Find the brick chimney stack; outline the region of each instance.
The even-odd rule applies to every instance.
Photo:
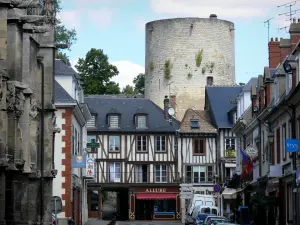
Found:
[[[300,19],[296,20],[295,18],[293,21],[293,23],[291,23],[289,31],[290,35],[291,51],[294,50],[294,49],[299,41],[300,41]]]
[[[275,41],[272,37],[268,45],[269,51],[269,68],[276,68],[280,62],[280,51],[278,38],[276,36]]]
[[[168,97],[169,96],[165,96],[164,103],[164,118],[167,120],[169,120],[169,114],[168,110],[169,110],[170,101]]]

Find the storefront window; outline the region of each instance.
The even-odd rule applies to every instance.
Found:
[[[154,203],[154,214],[164,213],[173,214],[175,213],[176,207],[176,200],[155,200]]]

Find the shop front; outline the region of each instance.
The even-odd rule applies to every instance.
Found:
[[[180,209],[180,202],[179,187],[144,187],[146,188],[139,187],[131,188],[130,193],[130,203],[129,216],[130,220],[180,220],[181,216]]]

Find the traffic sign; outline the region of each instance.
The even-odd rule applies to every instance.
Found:
[[[215,192],[220,192],[221,190],[221,186],[219,184],[215,184],[213,188]]]

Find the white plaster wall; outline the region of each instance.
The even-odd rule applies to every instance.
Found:
[[[251,93],[249,92],[243,92],[239,95],[241,96],[237,99],[237,106],[238,104],[237,111],[238,119],[243,115],[246,110],[250,107],[252,103],[251,102]]]
[[[66,135],[64,130],[62,130],[62,124],[65,124],[65,119],[62,119],[62,115],[65,111],[65,109],[58,109],[55,113],[56,117],[57,117],[56,121],[57,127],[61,129],[61,132],[55,134],[55,142],[54,151],[55,149],[54,157],[55,167],[58,171],[56,178],[53,181],[53,196],[58,196],[62,198],[62,194],[65,194],[65,190],[62,187],[62,183],[66,181],[64,177],[62,177],[62,171],[66,170],[64,165],[62,165],[62,159],[65,159],[65,154],[62,153],[62,148],[65,147],[65,142],[62,141],[62,136]],[[63,212],[59,214],[58,215],[59,218],[63,218],[65,217],[65,213]],[[65,201],[63,199],[62,202],[63,206],[65,205]]]
[[[83,183],[82,200],[82,224],[85,224],[87,222],[88,218],[88,212],[87,195],[87,186],[86,182]],[[86,124],[82,129],[82,141],[83,151],[86,147],[87,141],[87,129]],[[82,175],[84,176],[86,172],[86,171],[83,167],[82,171]]]
[[[170,19],[154,21],[146,24],[146,51],[145,72],[146,76],[145,85],[145,96],[161,107],[163,107],[163,100],[165,95],[176,94],[177,112],[177,118],[181,120],[187,108],[203,109],[204,105],[205,88],[207,76],[212,76],[214,85],[233,85],[235,82],[235,61],[234,38],[234,24],[228,21],[216,19],[200,18],[178,18],[174,19]],[[172,65],[171,74],[171,78],[169,81],[164,78],[164,65],[166,60],[170,60]],[[195,60],[195,54],[201,49],[203,49],[203,54],[201,66],[197,68]],[[203,75],[202,70],[203,66],[210,61],[215,63],[212,74],[207,70]],[[148,67],[151,61],[153,64],[153,71]],[[192,73],[192,78],[188,78],[188,73]],[[170,93],[167,84],[173,82],[170,86]]]
[[[72,116],[72,125],[74,129],[74,132],[76,128],[77,132],[77,133],[81,133],[82,131],[82,129],[75,116],[74,115],[73,113]],[[80,172],[81,168],[72,168],[72,174],[74,174],[78,176],[79,177],[81,177],[81,173]],[[83,153],[79,151],[79,154],[81,154]],[[77,144],[76,142],[75,144]]]

